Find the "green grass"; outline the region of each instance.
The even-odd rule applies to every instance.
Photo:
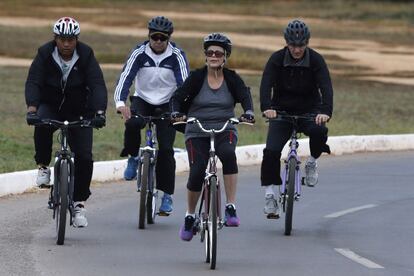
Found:
[[[49,0],[30,1],[26,0],[2,0],[0,4],[0,16],[29,16],[44,19],[49,19],[51,23],[62,15],[62,11],[53,10],[52,7],[81,8],[69,13],[81,22],[87,21],[95,24],[117,26],[128,26],[132,28],[145,28],[148,17],[140,15],[140,10],[157,10],[162,6],[164,10],[172,10],[184,12],[206,12],[250,15],[257,14],[257,21],[246,20],[234,22],[220,21],[203,21],[192,19],[174,19],[175,29],[204,32],[219,31],[252,34],[280,35],[287,21],[267,22],[265,16],[277,19],[284,19],[296,17],[313,19],[311,27],[313,37],[325,38],[370,40],[393,45],[411,46],[414,35],[414,6],[413,2],[393,1],[246,1],[221,1],[217,0],[203,1],[140,1],[78,0],[57,4]],[[329,125],[330,135],[348,135],[414,133],[414,94],[411,86],[387,84],[365,81],[357,81],[352,77],[369,74],[367,68],[349,65],[344,59],[334,55],[325,56],[330,69],[343,71],[347,74],[341,76],[333,75],[334,92],[334,115]],[[2,115],[2,124],[0,124],[0,173],[34,168],[33,128],[26,125],[25,120],[24,85],[28,68],[0,67],[0,111]],[[108,91],[107,127],[94,132],[94,160],[106,160],[119,159],[123,138],[123,121],[115,112],[112,96],[119,70],[104,70]],[[31,59],[35,56],[37,48],[51,37],[51,27],[10,27],[0,26],[0,36],[4,38],[0,44],[0,56],[5,56]],[[121,36],[82,31],[81,40],[92,46],[100,63],[122,63],[133,46],[142,41],[146,37]],[[253,128],[246,126],[239,126],[239,145],[264,143],[266,138],[266,124],[259,114],[259,89],[261,74],[256,75],[243,75],[244,80],[252,89],[257,119],[257,123]],[[261,71],[271,52],[246,48],[234,47],[228,67]],[[173,39],[185,50],[192,69],[204,65],[200,38]],[[409,78],[414,77],[414,71],[400,71],[393,75]],[[183,147],[183,136],[177,133],[176,146]],[[94,13],[90,8],[100,8],[100,13]],[[238,107],[238,115],[242,110]]]

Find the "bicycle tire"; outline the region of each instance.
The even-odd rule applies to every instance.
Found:
[[[288,162],[288,180],[286,186],[287,193],[285,221],[285,235],[289,235],[291,234],[292,226],[293,212],[294,198],[295,189],[297,160],[294,158],[290,158]]]
[[[150,162],[150,153],[148,152],[144,152],[143,155],[141,175],[141,189],[140,194],[139,215],[139,229],[145,229],[146,212],[148,184],[148,178]]]
[[[217,193],[217,178],[213,176],[210,179],[210,187],[209,214],[208,218],[209,236],[209,240],[210,262],[210,269],[215,269],[216,265],[217,249],[217,205],[218,198]]]
[[[156,215],[157,213],[157,202],[158,194],[155,189],[155,167],[152,163],[149,168],[149,172],[148,177],[149,175],[148,184],[147,205],[147,223],[150,224],[154,224]]]
[[[56,205],[57,211],[56,223],[57,237],[57,244],[62,245],[64,244],[66,224],[66,220],[68,205],[68,182],[69,172],[68,165],[69,165],[67,160],[61,160],[60,168],[59,169],[58,196],[57,201],[58,199],[58,204]]]

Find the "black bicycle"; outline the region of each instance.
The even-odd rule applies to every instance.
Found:
[[[62,246],[64,243],[67,217],[67,210],[69,211],[70,219],[70,225],[72,225],[74,206],[73,198],[74,184],[74,162],[73,160],[74,154],[70,151],[67,139],[68,135],[68,128],[91,127],[91,120],[81,120],[69,122],[70,121],[61,121],[49,119],[43,119],[41,123],[34,125],[38,126],[53,127],[59,129],[58,140],[60,144],[60,150],[56,152],[55,156],[54,171],[54,183],[51,187],[48,204],[49,208],[53,210],[53,218],[56,222],[57,244]]]
[[[154,224],[156,215],[168,216],[168,214],[162,213],[157,213],[157,208],[158,192],[155,187],[156,179],[155,169],[157,158],[157,150],[156,146],[157,142],[156,133],[156,121],[165,120],[170,118],[169,114],[165,113],[158,116],[152,116],[132,115],[144,120],[146,124],[145,137],[145,146],[140,148],[138,157],[137,180],[137,189],[140,193],[138,223],[139,229],[145,229],[146,222],[149,224]],[[160,112],[156,112],[157,115]]]

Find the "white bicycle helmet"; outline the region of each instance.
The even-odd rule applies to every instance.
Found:
[[[53,33],[58,36],[69,37],[78,36],[80,33],[80,26],[78,22],[74,19],[70,17],[62,17],[56,21],[53,27]]]

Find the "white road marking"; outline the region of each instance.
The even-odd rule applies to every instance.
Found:
[[[378,206],[375,204],[367,204],[369,205],[365,205],[348,209],[341,211],[337,212],[324,216],[326,218],[335,218],[351,213],[359,211],[365,209],[372,208]]]
[[[342,255],[362,265],[368,268],[376,269],[380,269],[384,268],[384,267],[378,264],[360,256],[355,253],[349,249],[341,248],[335,248],[335,252],[336,251]]]

